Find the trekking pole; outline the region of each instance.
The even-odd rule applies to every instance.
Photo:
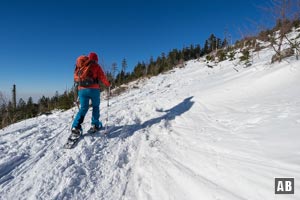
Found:
[[[108,95],[107,98],[108,96],[107,101],[107,114],[106,121],[105,132],[107,133],[108,126],[109,116],[109,103],[110,91],[110,87],[109,85],[108,91]]]
[[[75,106],[77,106],[78,110],[80,109],[79,105],[79,101],[78,90],[76,83],[74,83],[74,87],[73,90],[74,94],[74,98],[73,101],[74,99],[73,105]],[[75,114],[76,107],[73,109],[72,108],[73,112],[72,120],[74,120],[76,113]]]
[[[78,90],[78,84],[76,83],[74,83],[74,90],[73,88],[74,96],[74,104],[78,107],[76,108],[80,109],[79,105],[80,105],[79,101]]]

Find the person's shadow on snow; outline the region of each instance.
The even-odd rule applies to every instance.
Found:
[[[116,138],[114,137],[126,138],[131,136],[136,132],[140,130],[145,128],[150,127],[161,122],[163,120],[167,121],[168,122],[175,119],[176,117],[181,115],[189,110],[190,110],[194,103],[194,102],[190,100],[194,97],[192,96],[183,100],[182,102],[175,106],[167,110],[157,110],[157,112],[164,112],[165,114],[160,117],[150,119],[142,123],[138,122],[135,124],[130,125],[118,126],[113,127],[109,133],[108,132],[107,138]]]

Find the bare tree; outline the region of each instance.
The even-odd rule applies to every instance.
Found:
[[[12,102],[13,108],[15,111],[17,103],[16,100],[16,86],[14,83],[12,91]]]
[[[117,64],[118,63],[114,62],[112,64],[112,71],[113,83],[115,86],[115,78],[117,70]]]
[[[125,74],[126,72],[127,66],[127,62],[125,58],[122,60],[122,70]]]
[[[3,94],[3,93],[0,92],[0,128],[2,128],[8,125],[8,117],[9,119],[8,112],[8,105],[7,100]]]
[[[297,37],[291,39],[286,36],[285,37],[289,44],[292,50],[294,49],[296,54],[296,58],[297,60],[299,59],[300,51],[300,41],[298,41],[300,38],[300,34],[297,35],[299,36],[295,36]]]
[[[280,63],[284,55],[282,52],[282,47],[284,39],[287,38],[287,34],[292,30],[293,26],[293,22],[299,13],[298,6],[300,0],[272,0],[271,3],[272,3],[268,10],[273,16],[276,22],[275,30],[273,34],[270,39],[271,45],[276,54],[274,60],[278,60]]]

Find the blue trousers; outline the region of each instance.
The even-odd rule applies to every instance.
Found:
[[[98,89],[93,89],[87,88],[85,89],[80,89],[78,92],[79,99],[80,103],[80,107],[79,111],[76,116],[73,122],[72,127],[73,128],[74,127],[80,129],[82,129],[81,125],[83,122],[86,114],[89,108],[89,101],[91,98],[92,106],[92,117],[91,124],[100,127],[102,127],[102,123],[99,121],[100,115],[100,90]]]

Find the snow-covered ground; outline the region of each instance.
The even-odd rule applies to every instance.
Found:
[[[116,126],[106,138],[98,134],[85,136],[73,150],[63,150],[63,145],[69,135],[69,130],[77,107],[62,113],[58,111],[51,115],[34,118],[14,124],[0,131],[0,200],[27,199],[55,199],[152,200],[197,200],[224,199],[228,200],[241,199],[261,200],[276,199],[300,199],[300,62],[291,57],[280,63],[269,64],[273,53],[269,48],[254,54],[253,66],[245,68],[236,61],[223,61],[213,68],[208,68],[203,61],[189,61],[185,68],[177,69],[162,75],[131,84],[127,92],[110,100],[109,123]],[[295,177],[295,195],[275,195],[274,177]],[[101,111],[101,120],[105,122],[107,107],[107,101],[102,98]],[[90,110],[83,125],[85,131],[89,128],[91,113]]]

